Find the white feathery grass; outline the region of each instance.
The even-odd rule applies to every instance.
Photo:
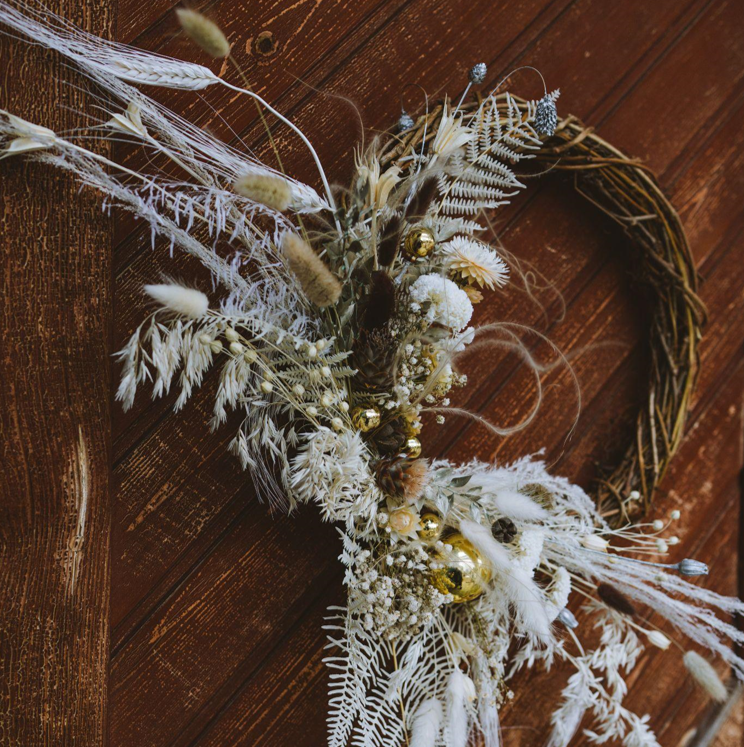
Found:
[[[517,612],[519,627],[525,632],[530,633],[540,640],[546,642],[552,637],[545,602],[541,593],[528,571],[518,566],[513,562],[507,549],[493,538],[490,528],[468,519],[460,521],[460,531],[487,560],[497,575],[499,586],[497,593],[505,593]]]
[[[689,650],[684,654],[683,659],[685,666],[692,677],[700,687],[710,698],[716,702],[723,702],[727,699],[728,695],[726,687],[711,664],[708,661],[693,650]]]
[[[230,54],[230,45],[224,34],[217,24],[198,12],[187,8],[177,8],[176,12],[179,23],[185,34],[206,53],[215,58],[224,58]]]
[[[529,497],[515,490],[502,489],[497,491],[493,499],[493,504],[498,511],[504,515],[510,518],[521,521],[539,521],[548,517],[548,512]]]
[[[435,747],[439,733],[443,716],[443,710],[440,701],[434,696],[423,701],[412,716],[409,747]]]
[[[174,283],[168,284],[148,284],[144,286],[144,291],[164,308],[186,317],[195,319],[204,316],[209,308],[209,299],[203,292]]]
[[[466,747],[470,728],[470,719],[468,711],[468,706],[476,697],[475,687],[473,681],[459,669],[455,669],[449,676],[445,694],[445,717],[443,735],[445,744],[449,747]]]

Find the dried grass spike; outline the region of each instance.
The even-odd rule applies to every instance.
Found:
[[[416,192],[409,202],[405,212],[405,219],[409,222],[413,222],[418,218],[424,217],[437,193],[438,189],[438,185],[437,181],[434,177],[430,177],[419,185]]]
[[[174,284],[152,284],[144,286],[144,290],[148,295],[167,309],[183,316],[194,318],[202,317],[207,311],[209,307],[209,301],[206,295],[200,291],[173,283]]]
[[[233,188],[236,193],[253,201],[259,203],[279,212],[283,212],[288,209],[292,198],[292,192],[290,184],[280,176],[249,172],[235,179]]]
[[[281,246],[290,268],[296,277],[307,297],[311,302],[320,307],[327,307],[337,302],[341,292],[341,286],[338,280],[324,263],[317,255],[310,245],[295,233],[287,232],[282,237]]]
[[[717,702],[724,702],[728,696],[727,690],[724,684],[710,663],[704,658],[691,649],[684,654],[683,659],[686,668],[696,682],[709,696],[713,700]]]
[[[402,219],[397,215],[392,217],[386,226],[383,232],[378,249],[378,260],[380,265],[384,267],[388,267],[392,265],[396,257],[400,245],[402,226]]]
[[[180,7],[176,12],[179,22],[185,34],[206,53],[215,58],[223,58],[228,56],[230,52],[230,45],[221,29],[212,21],[196,11]]]

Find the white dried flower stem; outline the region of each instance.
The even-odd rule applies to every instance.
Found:
[[[258,102],[282,122],[288,126],[298,135],[309,150],[317,166],[326,194],[330,208],[333,213],[337,231],[341,234],[341,228],[340,223],[336,214],[337,208],[333,195],[320,159],[312,144],[300,128],[275,109],[259,95],[249,89],[241,88],[223,80],[219,81],[228,88],[237,92],[246,94]]]

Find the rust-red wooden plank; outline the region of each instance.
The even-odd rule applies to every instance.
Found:
[[[111,229],[100,217],[99,198],[88,192],[81,194],[73,178],[47,168],[10,159],[3,161],[0,193],[3,270],[0,282],[0,438],[2,461],[0,475],[0,741],[9,747],[76,745],[98,747],[106,742],[109,582],[110,475]],[[2,36],[0,40],[2,107],[29,120],[61,131],[80,125],[76,112],[90,103],[78,87],[79,80],[57,55]],[[85,29],[109,36],[115,4],[64,0],[49,4]]]

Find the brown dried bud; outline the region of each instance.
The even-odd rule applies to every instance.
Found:
[[[636,610],[631,601],[615,587],[605,583],[600,583],[597,589],[598,597],[607,605],[615,610],[631,617],[635,616]]]

